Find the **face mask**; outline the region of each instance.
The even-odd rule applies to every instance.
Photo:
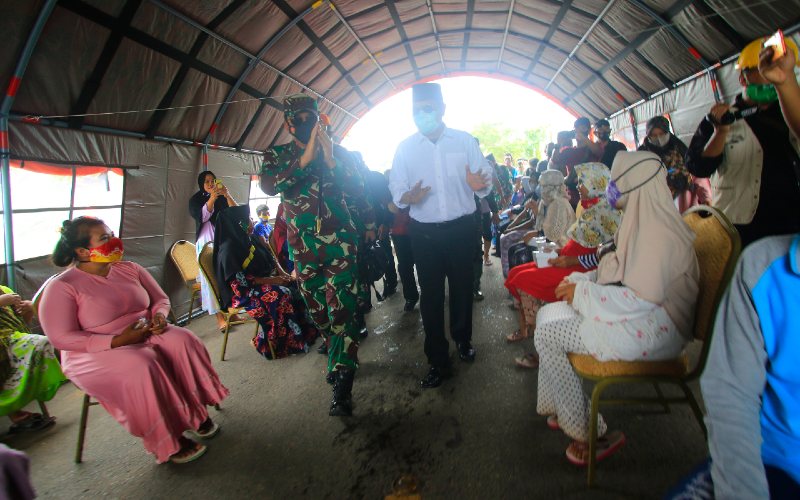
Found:
[[[124,252],[122,240],[116,237],[111,237],[105,244],[89,249],[89,262],[106,263],[112,263],[121,260]]]
[[[598,139],[601,141],[608,141],[610,137],[610,133],[606,132],[599,132],[597,135]]]
[[[615,180],[615,179],[610,180],[606,188],[606,198],[608,202],[613,208],[617,208],[617,205],[623,195],[627,194],[640,188],[656,177],[661,170],[661,168],[665,168],[662,163],[659,167],[652,175],[639,184],[623,192],[619,190],[616,181],[631,171],[639,164],[650,160],[643,160],[636,163],[623,173]]]
[[[669,140],[669,134],[665,134],[654,138],[648,138],[649,142],[654,145],[660,147],[664,147],[668,144]]]
[[[620,199],[622,195],[617,186],[615,181],[611,180],[608,184],[606,190],[606,198],[608,202],[612,208],[617,208],[617,203]]]
[[[291,134],[300,142],[303,144],[308,144],[313,130],[317,123],[316,117],[301,121],[297,117],[292,120],[292,126],[290,129]]]
[[[778,94],[773,84],[748,84],[746,88],[746,95],[749,100],[759,104],[767,104],[775,102],[778,100]]]
[[[268,222],[269,220],[269,216],[260,216],[260,220],[264,222]]]
[[[413,118],[418,130],[424,135],[428,135],[437,129],[440,125],[440,121],[436,115],[436,111],[426,112],[421,110],[414,113]]]

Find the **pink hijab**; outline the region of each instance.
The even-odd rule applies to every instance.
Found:
[[[603,257],[598,267],[597,282],[601,284],[621,283],[632,290],[641,298],[663,307],[684,337],[691,338],[695,307],[699,286],[699,269],[693,245],[695,235],[683,221],[674,204],[666,180],[666,169],[657,155],[649,152],[621,152],[616,155],[612,166],[611,177],[623,195],[619,204],[624,211],[621,223],[614,239],[617,250]]]

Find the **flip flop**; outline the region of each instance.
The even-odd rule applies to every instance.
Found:
[[[608,433],[597,441],[596,462],[600,462],[612,455],[622,447],[626,441],[625,435],[620,431],[614,431]],[[568,461],[574,465],[582,467],[588,465],[589,459],[589,447],[588,443],[581,443],[574,440],[568,447],[565,453]],[[582,446],[573,446],[577,444]]]
[[[31,413],[28,417],[21,421],[11,425],[8,431],[9,434],[31,431],[32,432],[39,431],[51,426],[55,423],[55,417],[51,417],[45,418],[41,413]]]
[[[534,353],[526,353],[523,357],[515,359],[515,364],[519,367],[529,369],[536,369],[539,365],[539,361],[538,354]]]
[[[556,415],[551,415],[547,417],[546,422],[548,428],[556,431],[561,429]]]
[[[207,452],[208,446],[197,443],[193,452],[189,454],[182,457],[178,457],[174,456],[170,457],[169,461],[176,464],[183,464],[191,462],[196,460],[203,456]],[[180,453],[185,450],[182,450],[177,453]]]
[[[218,434],[221,428],[216,422],[212,422],[212,427],[206,431],[202,432],[199,430],[190,430],[191,433],[200,438],[204,439],[208,439],[212,438]]]
[[[527,335],[523,335],[520,329],[516,329],[513,333],[506,336],[506,341],[509,343],[514,343],[528,338]]]

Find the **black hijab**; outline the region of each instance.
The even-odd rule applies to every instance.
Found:
[[[189,210],[191,217],[196,221],[196,238],[198,237],[203,223],[202,218],[202,206],[208,202],[211,195],[204,190],[204,183],[206,175],[211,174],[216,179],[215,173],[207,170],[200,173],[198,177],[198,183],[199,191],[192,196],[189,201]],[[215,225],[219,213],[228,206],[227,200],[223,197],[219,197],[214,204],[214,211],[210,219],[211,225]]]
[[[215,264],[215,271],[220,291],[221,307],[226,308],[231,306],[232,291],[229,284],[239,272],[258,277],[269,277],[276,268],[271,253],[258,240],[247,233],[247,228],[250,222],[250,209],[248,205],[243,205],[229,208],[219,213],[215,226],[214,249],[213,259]]]

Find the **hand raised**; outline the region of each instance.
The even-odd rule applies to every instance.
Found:
[[[406,204],[411,205],[419,203],[425,198],[430,191],[431,187],[422,187],[422,181],[420,180],[413,186],[411,190],[407,192],[402,196],[401,201]]]
[[[775,61],[772,60],[774,52],[774,47],[766,47],[759,53],[759,63],[758,67],[759,71],[764,78],[775,85],[779,86],[794,78],[794,67],[796,62],[793,50],[787,50],[785,54]]]
[[[465,165],[466,177],[467,182],[472,191],[476,192],[481,190],[489,186],[489,179],[480,172],[476,173],[471,172],[469,165]]]

